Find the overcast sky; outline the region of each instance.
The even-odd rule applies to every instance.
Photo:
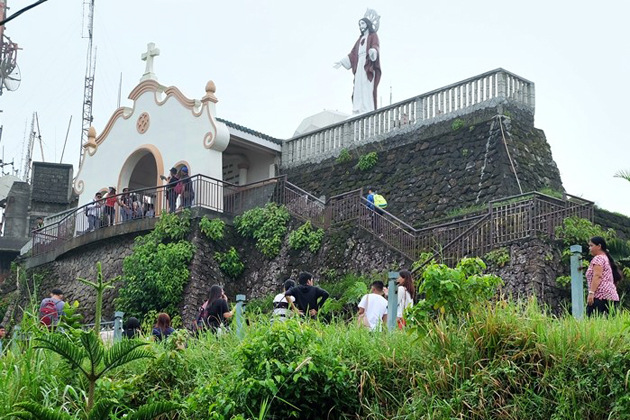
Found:
[[[131,105],[127,97],[145,70],[140,57],[148,42],[155,42],[162,53],[155,61],[155,71],[161,84],[178,86],[187,97],[202,98],[206,82],[212,78],[217,86],[218,116],[278,138],[290,138],[302,119],[326,108],[350,113],[351,106],[352,74],[344,69],[335,70],[331,65],[349,52],[358,35],[357,22],[369,6],[382,15],[379,33],[383,73],[379,97],[388,105],[391,85],[394,103],[501,66],[536,83],[536,127],[545,131],[567,192],[595,201],[604,208],[630,215],[630,183],[612,176],[620,169],[630,170],[627,102],[630,97],[630,36],[627,23],[630,1],[530,0],[526,2],[477,0],[435,1],[301,1],[115,0],[96,0],[94,42],[98,49],[93,113],[95,129],[100,132],[116,108],[120,76],[122,72],[122,105]],[[20,89],[0,96],[5,161],[23,162],[23,140],[33,112],[38,112],[46,160],[59,162],[69,118],[74,116],[63,162],[78,165],[87,40],[82,38],[83,0],[51,0],[8,23],[5,34],[21,46],[18,58],[23,80]],[[32,1],[8,0],[9,15]],[[35,146],[35,160],[41,160],[39,146]]]

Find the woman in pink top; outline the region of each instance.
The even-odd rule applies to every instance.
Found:
[[[589,243],[589,250],[593,258],[586,273],[588,286],[587,311],[587,315],[590,316],[594,313],[607,314],[611,306],[615,305],[619,302],[619,298],[615,284],[621,279],[621,275],[613,259],[608,251],[605,239],[601,237],[592,237]]]

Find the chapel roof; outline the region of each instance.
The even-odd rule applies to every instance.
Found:
[[[277,144],[280,145],[282,144],[282,140],[273,137],[265,134],[243,126],[221,118],[217,117],[216,119],[221,122],[225,124],[229,127],[245,132],[252,135]]]

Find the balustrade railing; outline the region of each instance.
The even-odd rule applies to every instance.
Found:
[[[237,215],[253,208],[263,206],[269,202],[284,203],[285,176],[277,177],[245,185],[237,185],[202,175],[196,175],[182,180],[181,190],[174,184],[136,190],[103,198],[99,201],[86,204],[73,210],[46,218],[44,227],[34,232],[32,242],[32,254],[36,255],[53,249],[68,240],[78,236],[95,232],[103,228],[122,224],[136,220],[153,218],[167,212],[175,212],[188,208],[200,207],[230,215]]]
[[[350,118],[343,122],[320,129],[285,141],[282,147],[283,167],[293,166],[315,158],[321,159],[336,155],[340,150],[390,132],[405,126],[426,122],[448,115],[471,112],[485,105],[491,106],[499,100],[509,100],[522,106],[534,113],[535,107],[535,88],[534,83],[500,68],[379,109],[369,113]]]

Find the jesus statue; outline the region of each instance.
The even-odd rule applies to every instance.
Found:
[[[350,53],[338,62],[334,63],[334,68],[338,68],[342,66],[346,69],[352,69],[354,76],[354,86],[352,98],[353,103],[352,114],[358,114],[373,111],[377,108],[377,89],[381,76],[379,40],[377,33],[379,25],[380,17],[374,10],[368,9],[364,17],[359,22],[359,28],[361,33]]]

